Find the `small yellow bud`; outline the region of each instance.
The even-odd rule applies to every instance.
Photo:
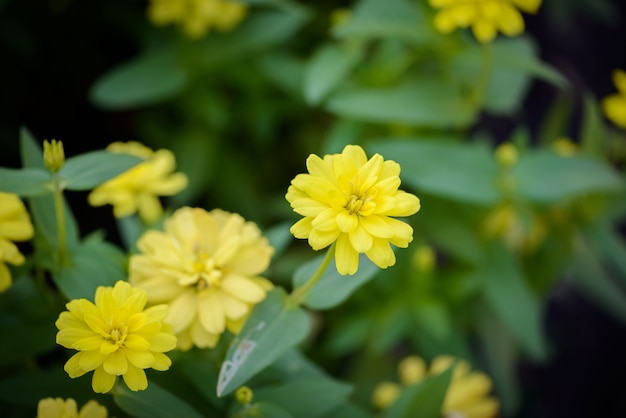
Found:
[[[250,388],[246,386],[241,386],[243,387],[238,388],[235,393],[235,397],[238,403],[245,405],[247,405],[251,403],[253,399],[253,392]]]
[[[349,21],[351,16],[350,10],[346,8],[340,8],[332,11],[330,18],[331,23],[331,27],[335,28],[336,27],[343,25]]]
[[[399,396],[401,391],[401,387],[397,384],[392,382],[380,382],[375,388],[372,397],[372,402],[375,407],[379,409],[385,409],[392,405]]]
[[[519,158],[519,154],[517,148],[511,143],[507,142],[500,145],[496,148],[495,153],[495,157],[497,162],[501,167],[508,168],[512,167],[516,164]]]
[[[431,246],[425,245],[420,245],[415,251],[413,255],[413,262],[417,269],[421,271],[425,271],[429,272],[433,270],[435,266],[436,262],[436,256],[435,252]]]
[[[559,155],[563,157],[569,157],[575,155],[578,151],[578,145],[573,142],[570,138],[564,137],[558,137],[551,145],[552,149]]]
[[[402,383],[407,385],[416,383],[422,380],[426,373],[426,366],[425,362],[421,357],[413,355],[405,358],[399,363],[398,368],[398,372],[400,380]]]
[[[64,164],[65,157],[64,156],[64,151],[62,142],[54,139],[50,141],[44,140],[43,146],[44,150],[43,154],[44,164],[47,169],[53,173],[57,173],[61,169]]]

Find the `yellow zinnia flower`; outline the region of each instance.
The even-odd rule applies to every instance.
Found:
[[[65,400],[61,398],[46,398],[39,401],[38,405],[36,418],[108,418],[108,412],[106,408],[98,403],[94,400],[89,401],[78,411],[77,405],[75,400],[71,398]]]
[[[247,13],[247,5],[236,1],[222,0],[151,0],[148,10],[148,15],[151,22],[157,26],[161,26],[173,23],[180,25],[189,38],[199,38],[203,36],[212,28],[222,32],[229,31],[235,27],[243,20]]]
[[[24,263],[25,259],[16,246],[12,241],[24,241],[32,238],[34,231],[30,218],[22,201],[17,195],[8,193],[0,192],[0,293],[6,290],[11,286],[12,280],[10,272],[5,262],[14,265],[20,265]]]
[[[106,393],[112,388],[118,376],[122,376],[129,389],[134,391],[147,389],[147,380],[144,369],[151,368],[162,371],[167,370],[172,362],[164,353],[175,348],[176,340],[171,326],[163,321],[169,310],[165,304],[144,309],[147,299],[146,291],[133,287],[128,282],[118,281],[114,287],[99,286],[95,295],[95,304],[85,299],[72,300],[66,306],[68,311],[62,312],[55,324],[59,330],[56,339],[57,343],[65,347],[79,351],[68,360],[64,368],[72,379],[94,370],[92,386],[95,392]]]
[[[521,34],[524,30],[524,21],[519,9],[528,13],[535,13],[541,4],[541,0],[429,0],[430,5],[435,8],[440,9],[435,17],[434,23],[437,30],[443,33],[448,33],[457,28],[471,27],[476,38],[483,43],[491,42],[495,37],[498,31],[508,36],[515,36]]]
[[[468,418],[494,418],[499,412],[499,403],[496,398],[489,396],[492,388],[492,383],[489,377],[483,373],[475,371],[471,372],[468,364],[463,361],[457,361],[442,407],[441,416],[445,418],[461,417]],[[438,375],[448,369],[456,359],[449,356],[438,356],[432,362],[429,370],[427,372],[425,362],[419,356],[410,356],[401,362],[398,370],[402,384],[406,385],[419,383],[428,376]],[[382,410],[392,405],[401,393],[402,386],[392,382],[381,382],[374,390],[372,398],[373,404]]]
[[[613,70],[613,81],[618,91],[617,93],[610,95],[602,100],[602,108],[608,119],[621,128],[626,128],[626,72],[619,69]]]
[[[128,216],[138,212],[140,217],[147,223],[151,223],[157,220],[162,214],[162,207],[158,197],[173,195],[185,188],[187,184],[187,176],[182,173],[171,173],[175,168],[175,157],[171,151],[163,149],[154,152],[150,149],[137,142],[131,142],[125,143],[118,142],[110,144],[107,148],[110,152],[134,155],[146,160],[114,178],[95,188],[88,196],[88,201],[92,206],[113,205],[115,217],[119,218]]]
[[[412,229],[408,224],[390,217],[412,215],[420,209],[420,201],[416,196],[397,189],[400,185],[400,166],[392,160],[384,161],[382,155],[376,154],[369,160],[361,146],[347,145],[340,154],[326,155],[323,159],[313,154],[309,156],[306,162],[309,174],[299,174],[292,181],[286,196],[293,210],[304,217],[290,228],[295,237],[306,239],[314,250],[321,250],[336,241],[335,259],[338,272],[343,275],[357,272],[359,253],[365,253],[369,259],[382,268],[395,265],[395,256],[390,244],[400,247],[407,247],[412,240]]]
[[[267,269],[274,250],[255,224],[244,220],[241,216],[220,210],[206,211],[202,209],[185,207],[178,210],[164,222],[164,232],[153,230],[147,231],[138,241],[137,246],[141,253],[131,257],[129,271],[131,283],[146,290],[150,303],[170,303],[170,312],[167,319],[173,326],[178,338],[178,347],[185,350],[195,345],[202,348],[215,346],[225,329],[235,333],[239,332],[253,305],[263,300],[272,286],[270,282],[257,276]]]

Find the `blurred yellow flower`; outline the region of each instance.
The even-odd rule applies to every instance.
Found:
[[[119,218],[128,216],[138,212],[139,216],[147,223],[151,223],[157,220],[162,214],[162,206],[157,196],[168,196],[176,194],[187,186],[187,176],[182,173],[172,173],[175,168],[175,157],[171,151],[163,149],[154,152],[150,149],[137,142],[117,143],[110,144],[107,148],[110,152],[134,155],[146,160],[127,171],[97,187],[88,196],[89,205],[100,206],[107,204],[113,205],[114,215]]]
[[[568,137],[559,137],[551,143],[551,148],[559,155],[563,157],[570,157],[576,155],[579,151],[579,146],[575,143]]]
[[[626,128],[626,72],[619,69],[613,70],[613,81],[618,91],[617,93],[605,97],[602,101],[602,108],[607,118],[620,128]]]
[[[165,221],[164,232],[153,230],[147,231],[138,241],[137,246],[141,253],[131,257],[129,266],[130,282],[147,291],[149,303],[170,303],[170,312],[166,319],[173,326],[178,338],[178,348],[185,350],[195,345],[202,348],[215,346],[225,329],[235,333],[239,332],[253,305],[263,300],[272,284],[264,278],[258,277],[268,267],[274,250],[255,224],[244,220],[241,216],[220,210],[206,211],[202,209],[185,207],[178,210]]]
[[[527,252],[532,251],[538,247],[545,238],[547,233],[545,224],[535,215],[531,213],[526,214],[521,211],[511,202],[503,202],[492,209],[487,215],[483,223],[483,230],[487,237],[496,237],[501,238],[507,247],[515,251]]]
[[[164,353],[175,348],[176,340],[171,326],[163,321],[169,311],[167,305],[159,305],[144,310],[148,296],[144,290],[132,287],[128,282],[118,281],[114,287],[99,286],[95,295],[95,304],[85,299],[72,300],[66,306],[68,311],[62,312],[55,324],[59,330],[56,339],[57,343],[65,347],[79,351],[68,360],[64,368],[71,378],[79,377],[93,370],[92,387],[95,392],[105,393],[111,390],[118,376],[122,376],[127,386],[134,391],[146,389],[148,384],[144,369],[151,368],[162,371],[167,370],[172,362]]]
[[[70,398],[66,400],[59,398],[46,398],[39,401],[38,405],[36,418],[108,418],[108,412],[106,408],[98,403],[94,400],[89,401],[78,411],[77,405],[74,399]]]
[[[524,20],[519,10],[529,13],[536,13],[541,4],[541,0],[429,0],[430,5],[439,10],[435,17],[434,24],[437,30],[443,33],[448,33],[457,28],[471,27],[474,35],[480,42],[487,43],[493,40],[499,31],[507,36],[515,36],[521,34],[524,30]]]
[[[173,23],[180,25],[189,38],[199,38],[205,35],[213,28],[221,32],[231,31],[245,18],[248,8],[246,4],[229,0],[151,0],[148,10],[149,19],[154,25],[161,26]]]
[[[17,247],[12,241],[24,241],[32,238],[34,231],[27,210],[18,195],[8,193],[0,192],[0,293],[6,290],[11,286],[12,280],[10,272],[5,262],[14,265],[20,265],[24,263],[25,259]]]
[[[504,168],[511,168],[518,162],[519,158],[519,153],[516,146],[510,142],[506,142],[501,144],[495,149],[494,153],[496,161],[498,165]]]
[[[400,166],[392,160],[384,161],[382,155],[376,154],[368,160],[361,146],[347,145],[340,154],[325,155],[323,159],[313,154],[309,156],[306,162],[309,174],[299,174],[291,182],[286,197],[294,211],[304,217],[291,227],[292,234],[297,238],[307,239],[313,250],[323,249],[336,241],[335,261],[339,273],[352,275],[357,271],[359,253],[365,253],[369,259],[382,269],[395,264],[395,256],[390,244],[400,247],[407,247],[412,240],[412,228],[408,224],[391,217],[412,215],[420,209],[420,201],[415,195],[398,190],[400,183]]]
[[[449,418],[461,417],[468,418],[494,418],[499,413],[499,403],[496,398],[489,396],[492,388],[492,383],[489,377],[483,373],[475,371],[471,373],[469,366],[465,361],[459,360],[456,364],[451,381],[446,394],[442,408],[442,418]],[[427,377],[437,375],[448,369],[456,359],[449,356],[438,356],[431,363],[430,368],[427,372],[425,362],[419,356],[410,356],[402,361],[399,366],[399,372],[402,384],[407,385],[419,383]],[[374,405],[380,409],[385,409],[392,405],[402,392],[402,386],[392,382],[383,382],[375,387],[372,399]]]

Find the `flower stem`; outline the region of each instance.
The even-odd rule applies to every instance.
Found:
[[[333,243],[328,249],[324,258],[322,262],[315,273],[311,277],[308,281],[301,286],[297,288],[292,292],[291,297],[292,301],[297,305],[301,305],[304,301],[306,297],[315,284],[319,281],[323,274],[326,270],[335,253],[335,243]]]
[[[476,103],[480,108],[484,105],[493,73],[493,53],[491,44],[487,43],[482,45],[481,52],[481,69],[476,83],[475,96]]]
[[[67,255],[65,228],[64,209],[63,196],[61,183],[59,178],[55,172],[53,179],[53,187],[54,203],[57,222],[59,254],[59,263],[64,266],[68,260]]]

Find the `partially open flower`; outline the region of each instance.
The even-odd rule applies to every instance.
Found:
[[[65,400],[61,398],[46,398],[39,401],[37,411],[37,418],[108,418],[108,412],[106,408],[93,400],[88,401],[79,411],[75,400],[71,398]]]
[[[32,238],[34,231],[30,218],[22,201],[17,195],[8,193],[0,192],[0,293],[6,290],[11,286],[12,280],[10,272],[5,262],[14,265],[20,265],[24,263],[25,259],[17,247],[12,241],[24,241]]]

